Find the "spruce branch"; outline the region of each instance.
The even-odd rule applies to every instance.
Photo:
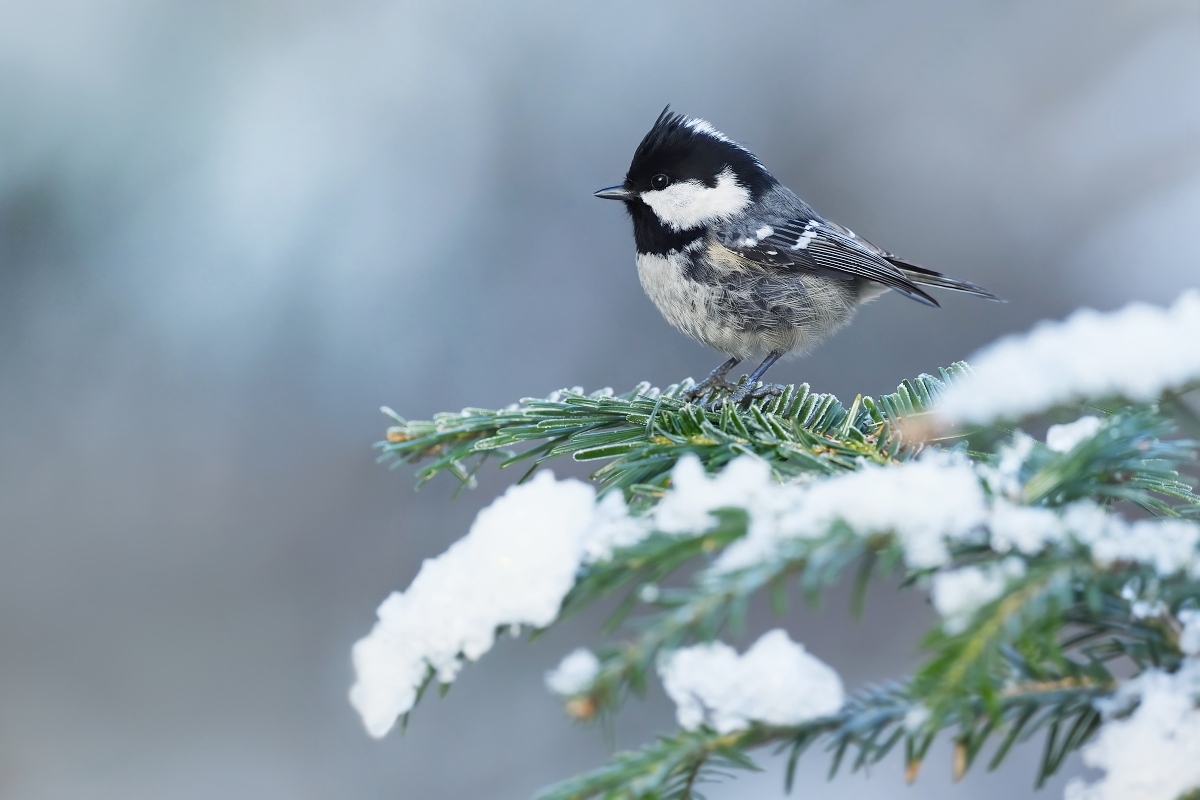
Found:
[[[398,464],[428,460],[417,473],[418,486],[441,472],[450,472],[466,484],[484,461],[498,457],[501,467],[531,461],[531,470],[551,459],[568,454],[576,461],[611,460],[593,475],[602,487],[653,495],[664,487],[669,470],[684,453],[696,454],[711,472],[743,453],[767,458],[780,478],[852,470],[860,457],[879,463],[911,454],[897,423],[902,417],[928,409],[951,381],[969,372],[966,364],[959,362],[939,371],[939,377],[924,375],[902,383],[894,393],[875,398],[860,395],[847,408],[832,394],[813,392],[807,384],[786,387],[781,395],[713,412],[678,398],[692,385],[690,379],[660,391],[643,382],[628,393],[562,391],[543,399],[526,399],[502,411],[468,408],[457,414],[439,414],[429,421],[409,421],[387,408],[382,410],[395,422],[379,445],[381,461]]]
[[[627,693],[641,694],[661,652],[697,641],[711,641],[727,629],[740,630],[751,598],[759,592],[782,587],[790,580],[795,580],[812,602],[851,566],[873,548],[885,549],[892,543],[885,537],[866,539],[839,526],[823,538],[801,540],[791,543],[786,554],[758,565],[729,573],[706,571],[699,574],[691,588],[656,590],[654,604],[664,610],[636,621],[638,635],[602,652],[601,666],[586,696],[587,707],[598,713],[613,712]],[[612,565],[605,564],[596,571],[602,578],[586,572],[564,605],[568,609],[582,606],[597,600],[611,584],[607,577],[619,572],[629,554],[618,554]],[[722,513],[720,525],[706,536],[729,539],[745,533],[745,514]],[[894,564],[895,558],[882,558],[877,562],[882,569]],[[784,596],[781,591],[774,596],[777,601]]]
[[[1044,504],[1058,506],[1086,498],[1129,501],[1155,514],[1178,516],[1179,511],[1154,495],[1194,505],[1200,499],[1180,475],[1179,468],[1196,460],[1195,441],[1167,438],[1175,432],[1175,423],[1159,414],[1157,407],[1129,407],[1112,415],[1097,434],[1066,453],[1054,453],[1040,446],[1031,460],[1036,471],[1025,482],[1022,501],[1030,505]]]
[[[775,744],[777,754],[787,753],[785,784],[791,790],[799,757],[820,742],[832,756],[831,777],[847,762],[852,773],[878,763],[903,743],[907,779],[912,782],[939,732],[951,731],[956,744],[953,771],[956,780],[963,776],[989,742],[997,741],[997,749],[988,769],[996,768],[1012,745],[1047,730],[1040,779],[1047,778],[1082,741],[1098,721],[1093,701],[1110,693],[1113,687],[1080,681],[1030,683],[1008,687],[990,710],[979,701],[937,721],[919,722],[926,708],[906,684],[896,682],[867,687],[849,699],[838,714],[795,726],[755,726],[724,734],[707,727],[666,736],[644,749],[618,754],[609,765],[550,787],[538,795],[536,800],[650,800],[686,800],[695,796],[693,789],[698,780],[713,779],[729,768],[758,769],[745,753]]]
[[[1131,580],[1146,578],[1145,569],[1133,567],[1096,572],[1081,552],[1046,557],[1047,563],[978,615],[969,629],[955,636],[936,630],[924,643],[933,656],[903,691],[903,715],[917,705],[929,711],[936,730],[958,727],[955,740],[962,763],[954,768],[960,778],[989,741],[1000,740],[990,768],[997,766],[1015,742],[1024,741],[1040,730],[1048,731],[1036,781],[1040,786],[1086,741],[1101,720],[1089,700],[1111,691],[1117,681],[1108,663],[1125,658],[1138,668],[1178,665],[1180,652],[1158,620],[1130,621],[1129,603],[1118,595]],[[592,713],[612,713],[625,692],[642,693],[660,652],[697,640],[709,641],[731,626],[736,628],[750,595],[793,577],[812,596],[836,580],[856,560],[871,552],[880,557],[878,563],[890,567],[898,561],[894,543],[886,536],[864,538],[836,528],[825,539],[796,541],[791,551],[757,567],[729,574],[702,573],[693,589],[662,593],[663,613],[642,622],[638,636],[606,652],[583,705]],[[834,740],[834,773],[851,744],[858,752],[853,769],[879,761],[906,734],[896,729],[864,728],[859,715]],[[681,741],[695,745],[696,737],[682,734],[682,739],[666,739],[648,757],[656,766],[650,771],[655,781],[687,772],[681,765],[696,766],[697,750],[679,750]],[[906,739],[907,764],[919,763],[934,738],[929,734]],[[1179,603],[1193,583],[1184,575],[1165,581],[1159,590]],[[799,736],[804,730],[824,735],[833,730],[823,724],[799,728],[792,761],[818,736]],[[612,797],[690,797],[687,793],[671,794],[669,784],[656,783],[650,794],[617,794]],[[871,698],[873,713],[879,713],[881,690],[868,690],[847,712],[862,713],[863,697]],[[760,727],[742,738],[712,740],[747,745],[768,730]],[[631,763],[621,759],[603,776],[626,775]],[[732,514],[715,535],[728,537],[737,531]],[[896,701],[899,689],[883,693]],[[858,739],[850,734],[865,729]]]
[[[379,460],[396,464],[423,461],[417,485],[447,471],[466,484],[488,460],[537,468],[557,456],[606,462],[592,476],[602,489],[619,489],[630,502],[637,538],[609,538],[600,555],[583,558],[557,615],[559,621],[608,597],[618,601],[603,631],[617,640],[600,651],[585,687],[563,689],[569,714],[585,720],[610,716],[628,696],[643,694],[653,673],[677,651],[741,631],[750,600],[768,594],[777,614],[786,614],[787,587],[797,586],[809,602],[854,571],[856,609],[874,576],[902,574],[904,585],[932,589],[940,579],[963,577],[1001,583],[963,604],[936,607],[946,620],[924,638],[925,664],[909,679],[859,690],[834,714],[794,725],[753,724],[731,732],[703,726],[668,736],[642,750],[618,755],[610,765],[546,790],[543,800],[700,797],[698,787],[730,770],[756,769],[749,752],[770,745],[787,754],[789,788],[801,753],[823,743],[831,758],[831,771],[864,769],[903,747],[906,776],[911,782],[938,736],[953,740],[953,775],[960,778],[990,747],[989,770],[1001,763],[1014,745],[1044,733],[1038,786],[1095,736],[1104,721],[1094,701],[1112,694],[1130,674],[1180,670],[1187,659],[1182,621],[1200,605],[1200,557],[1193,567],[1161,567],[1175,557],[1167,528],[1160,553],[1099,558],[1064,520],[1078,510],[1132,529],[1113,509],[1125,501],[1158,516],[1200,521],[1200,499],[1184,474],[1195,465],[1195,442],[1177,437],[1177,424],[1188,431],[1190,409],[1177,398],[1111,408],[1100,421],[1084,419],[1069,444],[1054,447],[994,425],[947,437],[965,439],[957,455],[931,454],[966,470],[963,498],[980,492],[971,521],[956,533],[938,533],[942,553],[927,563],[912,558],[903,527],[871,522],[852,529],[848,517],[809,515],[802,535],[788,531],[748,560],[713,560],[751,533],[752,505],[718,508],[693,530],[654,530],[658,502],[682,498],[685,470],[671,474],[683,456],[696,456],[710,476],[743,455],[754,455],[786,487],[787,504],[834,486],[895,470],[925,469],[926,459],[904,464],[924,449],[940,448],[928,424],[914,423],[967,368],[959,363],[933,377],[924,375],[877,399],[860,395],[848,406],[805,385],[787,387],[782,395],[710,411],[679,399],[690,380],[659,391],[644,383],[627,393],[565,391],[498,410],[471,409],[410,422],[393,413]],[[997,545],[990,527],[1006,509],[1057,527],[1055,535]],[[756,480],[778,490],[763,468]],[[1072,407],[1068,420],[1091,408]],[[897,507],[907,498],[890,491]]]

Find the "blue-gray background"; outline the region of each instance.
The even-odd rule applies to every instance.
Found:
[[[0,0],[0,796],[17,800],[72,798],[516,798],[607,757],[601,732],[571,725],[541,686],[541,672],[595,631],[594,617],[531,644],[506,642],[465,673],[448,697],[419,708],[408,736],[369,741],[346,702],[350,644],[370,628],[376,603],[465,531],[475,511],[515,476],[486,471],[479,490],[452,501],[448,478],[414,495],[408,468],[389,473],[372,462],[385,402],[413,419],[468,405],[492,406],[566,385],[626,387],[702,374],[720,359],[669,330],[637,286],[627,220],[590,192],[619,181],[638,140],[666,101],[742,139],[786,182],[824,213],[913,260],[983,284],[1013,301],[1003,307],[948,295],[940,313],[889,295],[812,358],[777,366],[772,376],[840,392],[876,392],[965,355],[998,335],[1085,304],[1111,309],[1133,298],[1167,302],[1200,273],[1200,14],[1194,0],[817,0],[731,3],[371,2]],[[793,634],[857,685],[912,666],[916,633],[931,620],[923,599],[879,589],[865,621],[849,621],[843,597],[788,622]],[[824,757],[814,752],[801,772],[808,797],[1008,797],[1027,794],[1036,753],[1027,747],[1001,773],[950,785],[946,750],[938,750],[915,789],[904,789],[895,759],[863,777],[823,783]],[[633,745],[670,725],[669,707],[656,695],[617,724],[617,742]],[[781,780],[775,768],[712,797],[777,798]]]

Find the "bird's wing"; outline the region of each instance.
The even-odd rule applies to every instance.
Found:
[[[783,269],[816,272],[846,280],[860,278],[886,285],[919,302],[935,307],[939,305],[935,299],[922,290],[899,269],[887,260],[884,253],[841,226],[815,218],[796,218],[783,224],[765,225],[749,236],[723,237],[722,244],[736,254],[755,263]]]

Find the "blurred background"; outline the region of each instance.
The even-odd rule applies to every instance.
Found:
[[[376,605],[466,530],[475,512],[518,476],[485,468],[479,489],[454,498],[448,477],[413,493],[410,468],[390,472],[373,462],[385,403],[412,419],[469,405],[494,406],[568,385],[628,387],[702,375],[721,359],[670,330],[638,287],[628,220],[590,193],[621,180],[635,145],[664,105],[705,118],[755,151],[775,174],[823,213],[916,262],[983,284],[1012,301],[1001,306],[945,294],[941,312],[888,295],[812,357],[776,367],[772,377],[843,393],[888,391],[901,379],[966,356],[991,339],[1083,305],[1112,309],[1134,298],[1166,303],[1200,276],[1200,10],[1194,0],[801,0],[797,2],[440,2],[0,0],[0,797],[16,800],[71,798],[524,798],[544,784],[604,762],[610,750],[600,729],[573,726],[542,687],[542,673],[575,645],[594,640],[599,617],[585,618],[534,643],[506,642],[464,673],[447,698],[423,703],[406,735],[371,741],[347,703],[351,643],[370,629]],[[844,595],[787,620],[793,635],[841,670],[850,686],[899,674],[916,663],[915,636],[932,618],[922,597],[876,589],[865,620],[850,621]],[[899,761],[827,784],[820,752],[804,761],[800,797],[1027,797],[1037,752],[1028,746],[995,775],[975,774],[953,787],[946,749],[934,753],[915,789],[903,787]],[[631,747],[672,726],[671,709],[656,693],[618,720],[615,743]],[[712,798],[781,798],[779,765],[766,758],[767,773],[710,792]]]

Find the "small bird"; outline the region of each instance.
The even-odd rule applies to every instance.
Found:
[[[757,384],[769,367],[787,353],[805,354],[851,320],[858,306],[892,289],[928,306],[940,304],[921,287],[939,287],[998,301],[998,297],[978,286],[911,264],[874,245],[847,228],[826,220],[775,178],[754,155],[703,120],[672,113],[668,105],[639,144],[623,184],[597,191],[595,197],[623,201],[633,223],[640,284],[669,323],[684,334],[725,354],[729,358],[684,397],[693,401],[719,389],[731,392],[723,401],[733,404],[780,391],[781,386]],[[765,360],[737,387],[724,380],[731,369],[753,355]]]

